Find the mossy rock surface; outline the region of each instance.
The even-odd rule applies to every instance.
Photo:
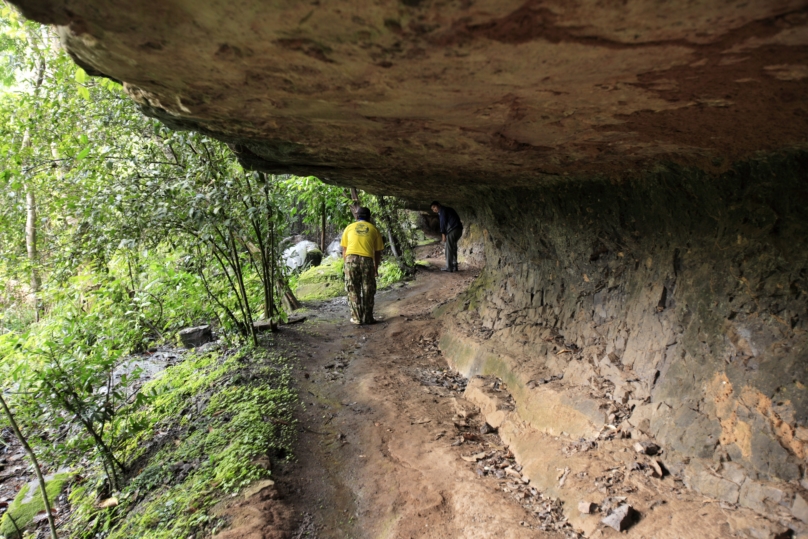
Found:
[[[325,281],[323,282],[302,285],[298,285],[296,295],[301,301],[322,300],[329,299],[346,295],[343,281]]]
[[[336,260],[328,258],[327,262],[320,266],[309,269],[300,274],[295,292],[297,298],[304,301],[311,300],[324,300],[345,295],[343,271],[343,264],[341,259]]]
[[[19,529],[23,530],[30,525],[37,514],[45,509],[38,482],[35,480],[24,485],[19,492],[0,521],[0,535],[7,537],[14,537],[16,532],[13,524],[9,518],[9,513],[13,518]],[[59,473],[46,477],[46,489],[52,506],[55,499],[60,494],[70,477],[71,473]]]

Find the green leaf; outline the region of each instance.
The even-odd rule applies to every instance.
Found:
[[[81,160],[87,157],[91,151],[91,147],[87,146],[89,147],[84,148],[76,157],[77,160]]]
[[[82,68],[78,67],[77,68],[75,72],[75,79],[79,84],[83,84],[86,80],[87,78],[87,74]]]
[[[90,93],[88,89],[84,86],[80,85],[76,88],[80,96],[89,101],[90,99]]]

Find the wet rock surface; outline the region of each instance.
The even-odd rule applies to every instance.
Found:
[[[541,191],[490,193],[475,211],[487,265],[467,294],[438,312],[449,321],[440,346],[455,367],[466,375],[487,374],[506,380],[519,418],[544,433],[588,440],[629,438],[648,455],[651,442],[664,450],[664,466],[693,488],[721,500],[767,514],[781,515],[784,522],[800,521],[791,511],[796,495],[805,496],[806,445],[801,436],[807,423],[808,313],[805,292],[808,282],[808,215],[802,202],[808,198],[802,179],[807,171],[805,153],[790,153],[749,162],[708,185],[698,170],[664,169],[642,182],[608,186],[597,181]]]
[[[761,150],[773,151],[805,144],[808,120],[804,99],[808,82],[808,20],[802,0],[754,0],[738,3],[645,0],[628,3],[585,0],[572,5],[562,0],[451,2],[354,0],[340,5],[303,3],[269,4],[255,0],[232,5],[206,0],[189,4],[175,0],[101,4],[88,0],[14,0],[28,17],[58,26],[71,55],[92,75],[102,74],[125,83],[127,91],[144,111],[174,128],[204,131],[230,143],[245,165],[273,173],[311,174],[339,183],[427,202],[437,196],[468,204],[476,189],[547,185],[604,173],[616,179],[670,160],[720,172]]]

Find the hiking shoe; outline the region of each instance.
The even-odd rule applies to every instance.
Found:
[[[360,323],[358,320],[352,317],[350,319],[350,323],[357,325],[361,324]]]
[[[451,272],[455,271],[451,268],[447,267],[443,267],[442,269],[441,267],[441,271],[447,272]]]

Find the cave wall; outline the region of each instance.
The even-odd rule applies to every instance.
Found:
[[[787,508],[806,485],[804,478],[808,448],[808,220],[808,152],[795,152],[750,159],[717,177],[671,164],[626,181],[594,179],[559,183],[539,190],[481,190],[474,204],[460,210],[467,223],[462,247],[473,261],[484,248],[485,268],[467,293],[440,311],[449,326],[441,344],[451,361],[466,374],[497,374],[506,382],[522,417],[536,428],[558,435],[593,438],[613,424],[619,436],[654,437],[667,452],[666,464],[690,486],[712,496],[766,513]]]

